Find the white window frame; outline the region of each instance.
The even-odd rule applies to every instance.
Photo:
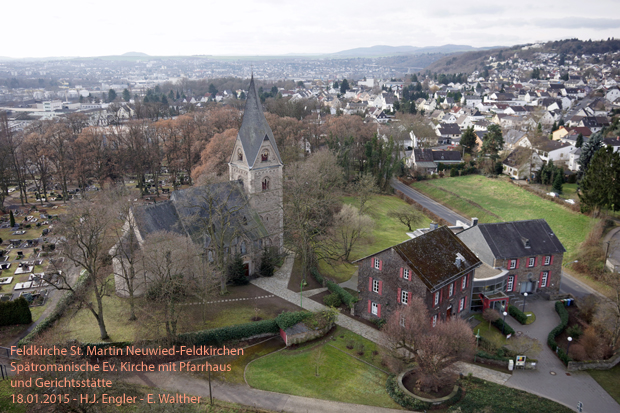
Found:
[[[535,257],[530,257],[528,260],[528,267],[534,267],[535,265]]]
[[[379,293],[379,281],[375,279],[373,281],[373,286],[372,288],[374,293]]]
[[[463,291],[466,287],[467,283],[467,275],[463,276],[461,284],[461,288]]]
[[[508,276],[507,283],[507,290],[508,292],[512,292],[514,287],[514,276],[510,275],[512,276]]]
[[[440,294],[438,290],[437,292],[435,292],[434,302],[434,306],[438,305],[439,303],[439,294]]]
[[[541,283],[540,287],[542,288],[547,287],[548,283],[548,281],[549,271],[543,271],[542,274],[541,279]]]
[[[547,256],[545,256],[544,261],[544,265],[550,265],[551,261],[551,256],[549,255]]]
[[[449,286],[449,297],[453,297],[452,296],[454,293],[454,283],[451,283]]]
[[[375,258],[374,263],[374,268],[378,270],[380,269],[380,260]]]
[[[371,313],[376,316],[378,315],[378,303],[372,302],[371,303]]]
[[[403,277],[405,280],[409,280],[409,270],[408,268],[404,268],[403,271]]]
[[[402,292],[401,290],[401,303],[407,305],[408,303],[408,298],[409,294],[408,292],[403,290]]]
[[[466,298],[462,297],[459,302],[459,312],[462,312],[464,309],[465,299]]]
[[[510,260],[509,261],[509,269],[516,269],[516,265],[517,261],[518,260],[512,259]]]
[[[438,315],[436,313],[432,318],[432,327],[436,327],[438,319]]]

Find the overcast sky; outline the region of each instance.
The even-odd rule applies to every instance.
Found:
[[[119,54],[132,51],[156,55],[277,55],[291,53],[330,53],[352,48],[379,45],[439,46],[445,44],[464,44],[475,46],[509,45],[576,37],[583,40],[620,37],[620,0],[523,0],[515,2],[446,0],[432,1],[393,0],[385,3],[365,0],[316,0],[306,1],[278,0],[156,1],[114,0],[99,1],[89,0],[32,0],[28,2],[8,1],[2,6],[2,31],[4,38],[0,50],[0,56],[20,57],[69,56],[95,56]]]

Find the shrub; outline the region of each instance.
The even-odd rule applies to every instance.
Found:
[[[558,356],[562,362],[566,365],[567,365],[569,361],[573,361],[572,360],[563,349],[559,348],[557,348],[557,352]]]
[[[285,330],[300,322],[304,321],[308,317],[312,316],[312,313],[308,312],[300,311],[298,312],[284,312],[278,315],[275,319],[277,326],[283,330]]]
[[[312,275],[318,283],[319,282],[322,286],[324,283],[324,277],[320,274],[316,268],[312,268],[310,271]]]
[[[386,323],[386,320],[382,318],[378,318],[380,319],[373,319],[370,321],[377,326],[377,328],[381,329]]]
[[[182,343],[196,345],[220,345],[226,342],[240,340],[257,335],[269,333],[276,333],[279,331],[276,319],[248,323],[201,331],[181,334],[178,335],[178,341]]]
[[[331,294],[324,297],[323,299],[323,303],[328,306],[331,307],[339,307],[342,305],[342,301],[339,295],[335,293],[331,293]]]
[[[476,354],[477,357],[482,358],[495,360],[506,361],[510,360],[510,358],[509,358],[495,354],[492,354],[482,350],[479,350]]]
[[[575,340],[579,339],[580,335],[581,337],[583,333],[583,331],[579,325],[574,325],[566,329],[566,331],[568,336],[571,337]]]
[[[273,276],[278,258],[276,249],[264,247],[261,258],[261,262],[259,267],[259,271],[260,275],[265,277],[269,277]]]
[[[348,306],[349,308],[353,308],[354,305],[358,300],[352,295],[337,284],[331,281],[327,281],[327,287],[329,291],[338,295],[344,304]]]
[[[595,328],[590,325],[583,333],[579,341],[579,344],[582,345],[589,359],[593,360],[600,359],[603,355],[602,347],[600,338]]]
[[[509,305],[508,309],[508,313],[516,320],[520,323],[522,324],[526,324],[528,319],[527,315],[520,310],[515,306],[513,305]]]
[[[28,302],[23,296],[15,300],[6,302],[0,302],[0,326],[5,326],[19,324],[28,324],[32,322],[32,317]]]
[[[515,334],[515,330],[511,327],[500,318],[492,323],[498,330],[503,331],[505,335],[511,335]]]
[[[557,326],[549,333],[547,342],[550,347],[552,351],[556,351],[557,347],[557,343],[555,339],[558,335],[562,333],[567,326],[568,322],[568,312],[562,302],[556,300],[555,307],[556,311],[560,317],[561,321],[559,325]]]
[[[245,285],[249,283],[249,281],[246,275],[244,264],[241,255],[238,253],[228,265],[227,270],[227,275],[234,285]]]

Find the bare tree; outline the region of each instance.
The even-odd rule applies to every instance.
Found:
[[[413,227],[421,223],[423,219],[422,215],[412,207],[408,206],[403,206],[395,210],[389,211],[387,215],[390,217],[395,218],[400,222],[407,227],[409,231],[413,231]]]
[[[358,180],[353,184],[351,186],[351,192],[356,195],[359,201],[359,210],[360,214],[366,214],[368,207],[368,202],[374,194],[379,192],[379,189],[376,183],[376,180],[371,174],[367,173],[360,176]]]
[[[341,258],[348,261],[353,247],[361,240],[368,237],[372,232],[374,226],[374,222],[370,216],[361,214],[357,208],[348,204],[344,204],[340,212],[335,215],[334,219],[333,232],[334,242],[340,245],[340,249],[342,252]]]
[[[190,293],[192,287],[201,273],[200,268],[201,252],[199,247],[188,237],[168,232],[159,232],[149,235],[146,239],[143,246],[144,269],[149,280],[149,290],[146,298],[156,303],[161,309],[167,337],[172,340],[177,335],[177,327],[180,315],[178,304],[184,297]]]
[[[420,388],[424,391],[434,391],[451,380],[452,376],[449,367],[453,365],[456,361],[464,359],[473,354],[475,344],[475,340],[471,330],[466,321],[458,317],[454,317],[447,321],[438,321],[433,328],[428,311],[421,297],[414,297],[408,305],[392,313],[388,320],[384,330],[395,358],[402,360],[407,364],[415,363],[418,369],[419,381]]]
[[[491,308],[488,308],[483,311],[483,316],[484,320],[489,322],[489,330],[491,326],[491,323],[496,321],[500,319],[501,317],[499,313],[495,310]]]
[[[111,259],[108,253],[114,241],[109,232],[115,223],[104,193],[100,193],[97,199],[88,200],[88,199],[70,204],[66,215],[62,216],[58,233],[63,235],[65,239],[63,246],[63,254],[72,264],[85,270],[84,275],[96,300],[93,305],[87,295],[79,297],[82,303],[86,306],[96,319],[100,330],[101,339],[106,340],[108,336],[104,320],[103,297],[108,294]],[[73,290],[69,282],[65,279],[61,288]]]

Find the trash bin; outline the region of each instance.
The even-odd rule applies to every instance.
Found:
[[[566,301],[566,305],[569,306],[571,305],[572,299],[567,299]]]
[[[509,360],[508,370],[511,371],[513,371],[514,365],[514,360],[510,359],[512,360]]]

